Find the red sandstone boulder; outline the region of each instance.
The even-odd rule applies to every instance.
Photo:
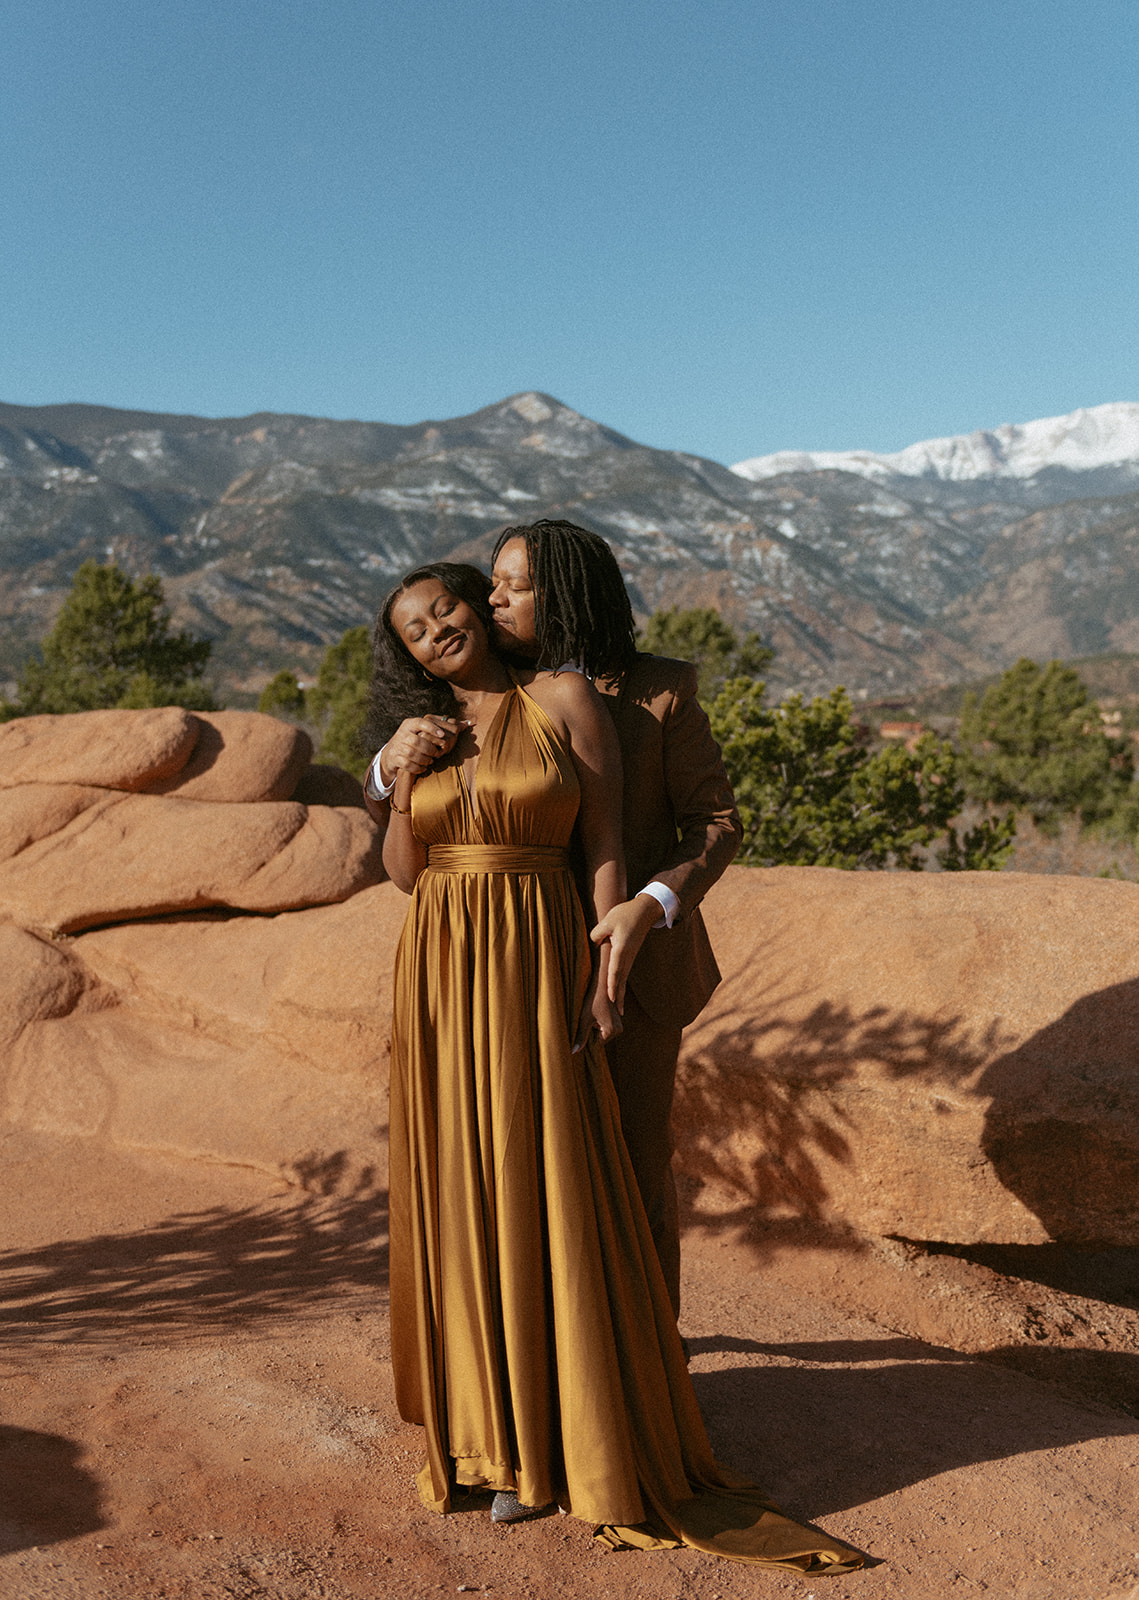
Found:
[[[0,865],[0,909],[26,927],[56,933],[178,910],[216,905],[267,912],[342,900],[382,878],[381,836],[366,812],[354,808],[306,807],[293,802],[231,805],[152,795],[103,795],[57,830],[36,840]]]
[[[60,832],[82,813],[94,806],[104,807],[117,802],[122,796],[104,789],[74,785],[29,783],[10,789],[0,789],[0,862],[8,860],[39,840]]]
[[[748,1228],[756,1239],[831,1238],[891,1234],[922,1241],[1139,1245],[1139,888],[1128,883],[1002,874],[858,874],[793,869],[731,870],[705,907],[726,980],[687,1036],[677,1099],[678,1166],[691,1221]],[[202,916],[89,931],[62,948],[83,976],[80,989],[59,948],[10,929],[15,1042],[0,1055],[10,1121],[49,1131],[83,1133],[116,1144],[292,1171],[321,1186],[382,1160],[390,974],[407,898],[386,883],[336,904],[269,917]],[[172,808],[203,820],[219,815],[193,855],[222,860],[223,820],[271,812],[293,827],[300,805],[229,807],[144,796],[116,798],[86,829],[103,840],[98,854],[140,872],[128,846],[193,839],[162,825]],[[279,894],[301,826],[271,844],[259,866],[246,856],[245,901]],[[108,836],[141,808],[156,808],[157,825],[123,827],[116,851]],[[305,826],[317,818],[366,820],[362,812],[313,807]],[[40,841],[0,871],[10,871],[52,841]]]
[[[68,950],[44,941],[10,923],[0,924],[0,1049],[7,1050],[15,1043],[29,1023],[66,1015],[74,1010],[85,990],[92,986],[90,974]]]
[[[368,1175],[383,1185],[386,1160],[387,1047],[394,949],[408,899],[388,884],[358,894],[342,904],[270,917],[193,918],[101,929],[72,940],[70,950],[86,981],[120,1002],[94,1016],[81,1011],[24,1026],[17,1043],[0,1058],[8,1121],[35,1129],[85,1135],[121,1147],[257,1167],[324,1190]]]
[[[708,899],[707,918],[725,981],[687,1035],[675,1124],[695,1210],[745,1222],[774,1238],[805,1223],[922,1241],[1139,1245],[1139,885],[1101,880],[1009,874],[878,874],[795,868],[754,871],[734,867]]]
[[[135,791],[176,774],[189,760],[201,731],[196,716],[178,706],[142,710],[101,710],[63,715],[37,715],[0,724],[0,790],[27,783],[84,785]]]
[[[270,1045],[290,1062],[348,1076],[373,1067],[387,1053],[395,950],[409,898],[390,884],[363,891],[341,904],[267,917],[204,916],[101,928],[70,941],[84,968],[122,997],[136,1015],[146,1012],[238,1048],[256,1041]]]
[[[146,784],[146,793],[171,794],[207,802],[246,803],[290,799],[311,759],[313,744],[304,730],[274,717],[255,712],[223,711],[195,714],[200,731],[190,759],[176,772]]]

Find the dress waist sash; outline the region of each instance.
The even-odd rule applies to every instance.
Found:
[[[428,847],[428,870],[449,872],[526,874],[566,870],[569,866],[569,851],[566,847],[481,844],[435,844]]]

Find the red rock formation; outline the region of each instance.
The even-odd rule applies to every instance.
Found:
[[[138,790],[175,774],[185,766],[198,740],[201,725],[194,715],[178,706],[144,710],[99,710],[62,716],[41,715],[22,718],[0,725],[0,790],[27,783],[92,785],[130,791]]]
[[[955,1243],[1139,1245],[1139,886],[1113,881],[1004,874],[873,874],[802,868],[735,870],[715,889],[706,909],[726,980],[688,1036],[675,1120],[690,1220],[717,1228],[738,1223],[775,1242],[799,1229]],[[200,779],[268,783],[270,748],[286,766],[297,745],[256,720],[173,795],[133,794],[64,780],[91,772],[50,728],[36,735],[55,783],[35,782],[28,741],[17,750],[27,782],[0,792],[0,990],[3,995],[7,1118],[24,1126],[274,1169],[357,1170],[382,1158],[390,969],[407,899],[380,877],[378,832],[359,807],[188,799]],[[183,914],[205,906],[276,915]],[[40,936],[71,931],[80,935],[62,944]]]
[[[180,798],[105,792],[62,828],[38,839],[0,865],[0,905],[15,922],[53,934],[159,914],[215,906],[268,912],[340,901],[383,878],[380,835],[366,812],[356,808],[306,807],[296,803],[217,804]]]
[[[407,897],[383,884],[337,905],[275,916],[188,918],[107,928],[67,941],[66,951],[86,986],[115,997],[116,1005],[96,1015],[82,1009],[61,1017],[36,999],[47,983],[37,969],[21,1014],[26,1022],[8,1053],[8,1118],[41,1131],[81,1133],[115,1146],[238,1163],[270,1172],[386,1166],[387,1061],[391,970]]]
[[[22,719],[0,727],[0,912],[29,928],[52,934],[158,914],[214,906],[269,912],[340,901],[383,878],[380,833],[362,808],[355,780],[333,768],[320,768],[307,790],[319,801],[313,808],[287,798],[303,784],[312,744],[302,729],[258,713],[227,712],[193,715],[175,707],[155,711],[111,711]]]
[[[311,759],[312,745],[309,736],[301,729],[276,718],[253,712],[224,711],[195,714],[200,733],[189,760],[178,772],[145,785],[149,794],[172,794],[201,801],[239,803],[289,800]]]
[[[681,1165],[698,1186],[693,1202],[697,1215],[744,1221],[778,1235],[804,1222],[868,1234],[952,1242],[1138,1244],[1139,1233],[1139,887],[1126,882],[1013,874],[883,874],[784,867],[760,872],[733,868],[709,900],[709,922],[726,980],[689,1033],[676,1119]]]

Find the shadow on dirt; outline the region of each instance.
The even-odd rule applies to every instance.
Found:
[[[0,1555],[94,1532],[108,1525],[101,1514],[99,1486],[93,1476],[77,1464],[82,1450],[75,1442],[61,1436],[8,1426],[0,1426]]]
[[[1003,1275],[1033,1282],[1069,1295],[1077,1295],[1139,1312],[1139,1248],[1086,1249],[1056,1244],[1030,1245],[977,1244],[962,1246],[926,1241],[907,1241],[931,1255],[949,1256],[976,1264]]]
[[[0,1322],[9,1345],[77,1339],[118,1341],[176,1333],[194,1334],[292,1317],[358,1288],[372,1295],[387,1282],[387,1197],[364,1171],[347,1193],[334,1193],[344,1168],[340,1156],[297,1164],[307,1192],[302,1200],[286,1199],[238,1211],[221,1208],[175,1216],[141,1232],[103,1235],[0,1254]]]
[[[994,1364],[1004,1352],[988,1351],[983,1359],[968,1358],[905,1339],[837,1341],[767,1345],[737,1338],[692,1339],[695,1389],[718,1457],[756,1480],[791,1513],[815,1518],[865,1504],[953,1469],[1102,1438],[1139,1436],[1139,1420],[1052,1389]],[[699,1372],[700,1354],[727,1352],[773,1356],[797,1365],[749,1366],[708,1373]],[[1050,1350],[1056,1380],[1064,1382],[1065,1357],[1082,1353]],[[1115,1358],[1130,1363],[1139,1382],[1138,1355]]]

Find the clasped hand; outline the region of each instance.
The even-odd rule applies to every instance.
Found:
[[[595,945],[608,947],[607,989],[608,997],[619,1013],[623,1013],[627,982],[631,968],[647,934],[661,917],[660,903],[650,895],[639,894],[615,906],[592,929],[590,937]]]
[[[584,1048],[593,1032],[597,1031],[603,1043],[619,1035],[623,1030],[623,1022],[617,1007],[608,996],[605,975],[602,969],[603,962],[595,967],[582,1006],[573,1042],[573,1054],[577,1053]]]
[[[599,948],[597,965],[582,1009],[574,1042],[575,1051],[581,1049],[595,1027],[604,1042],[623,1032],[622,1017],[629,973],[646,935],[660,918],[660,905],[653,897],[640,894],[615,906],[594,926],[590,938]]]
[[[469,725],[467,721],[435,714],[427,714],[403,720],[381,754],[380,764],[383,781],[389,786],[401,770],[415,777],[422,775],[439,757],[448,753],[454,746],[464,729]]]

